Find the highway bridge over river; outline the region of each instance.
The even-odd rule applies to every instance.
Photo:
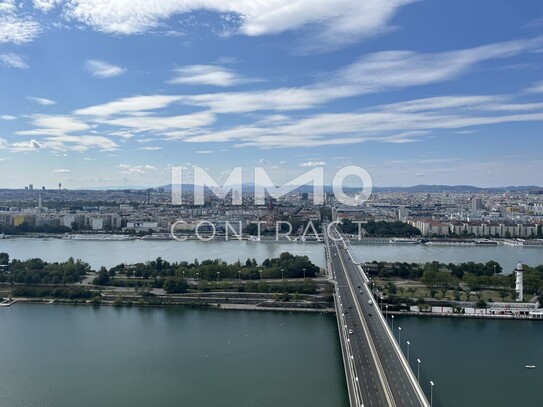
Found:
[[[374,302],[369,285],[369,280],[361,266],[355,263],[342,236],[336,228],[330,225],[329,233],[325,233],[325,243],[329,272],[336,285],[336,311],[351,407],[375,407],[379,406],[404,407],[428,407],[432,404],[428,401],[382,314]]]

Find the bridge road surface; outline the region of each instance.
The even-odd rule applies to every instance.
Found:
[[[349,342],[355,374],[358,379],[358,386],[349,385],[350,390],[360,392],[357,398],[351,396],[351,400],[358,399],[363,406],[429,407],[430,406],[415,377],[392,339],[385,322],[379,315],[379,311],[368,287],[368,279],[359,267],[353,261],[345,243],[341,240],[341,236],[335,228],[330,228],[330,236],[326,239],[326,243],[331,267],[332,277],[336,282],[336,290],[343,315],[337,315],[346,332],[352,331]],[[348,380],[353,380],[348,373]],[[370,299],[373,304],[369,304]]]

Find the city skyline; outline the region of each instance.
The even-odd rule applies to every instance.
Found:
[[[323,166],[329,177],[346,163],[367,168],[376,186],[408,186],[422,184],[465,184],[486,187],[514,185],[541,185],[539,174],[542,164],[543,78],[540,73],[543,48],[543,4],[529,0],[517,5],[506,1],[457,1],[439,2],[399,0],[324,1],[317,7],[310,0],[269,2],[200,0],[169,0],[154,4],[143,0],[117,1],[112,8],[107,0],[38,0],[23,3],[10,0],[0,2],[0,152],[1,188],[22,188],[30,183],[52,189],[60,183],[68,189],[131,186],[160,186],[170,183],[170,166],[203,166],[222,181],[234,167],[264,166],[277,183],[285,182],[314,167]]]

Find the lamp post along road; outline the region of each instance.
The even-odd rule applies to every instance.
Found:
[[[409,365],[410,363],[410,341],[405,342],[407,343],[407,359]]]
[[[417,359],[417,382],[421,383],[420,382],[420,368],[421,360],[419,359]]]
[[[434,382],[432,381],[430,381],[431,389],[431,393],[430,406],[432,407],[433,405],[433,394]]]
[[[398,343],[400,346],[401,348],[401,327],[398,327],[398,333],[399,331],[398,338]]]

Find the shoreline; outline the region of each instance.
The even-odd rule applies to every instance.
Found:
[[[116,304],[112,301],[102,302],[99,304],[94,304],[90,301],[65,300],[59,299],[16,298],[9,303],[1,303],[0,307],[9,307],[17,303],[41,305],[64,305],[83,306],[102,307],[100,306],[123,308],[172,308],[187,309],[187,308],[235,310],[246,311],[263,311],[286,312],[316,313],[335,314],[335,308],[315,308],[272,306],[273,307],[259,306],[256,304],[239,304],[233,303],[227,304],[212,302],[186,303],[181,303],[157,304],[147,303],[129,302],[121,304]]]
[[[41,305],[67,305],[80,306],[130,308],[154,308],[187,309],[209,309],[235,311],[284,312],[332,314],[338,315],[335,308],[312,308],[290,307],[275,306],[271,307],[259,306],[256,304],[239,304],[233,303],[227,304],[210,302],[192,303],[179,303],[165,304],[139,303],[133,302],[129,303],[117,304],[113,302],[103,302],[99,304],[94,304],[89,301],[81,301],[50,299],[42,299],[17,298],[9,303],[1,303],[0,307],[9,307],[17,303]],[[506,315],[458,314],[448,313],[415,312],[407,311],[388,311],[388,314],[397,316],[435,318],[447,318],[489,320],[541,321],[543,322],[543,318],[534,318]]]
[[[543,318],[533,318],[510,315],[472,314],[439,313],[425,312],[399,311],[388,311],[388,314],[397,316],[418,317],[452,318],[464,319],[480,319],[503,320],[542,321],[543,321]]]

